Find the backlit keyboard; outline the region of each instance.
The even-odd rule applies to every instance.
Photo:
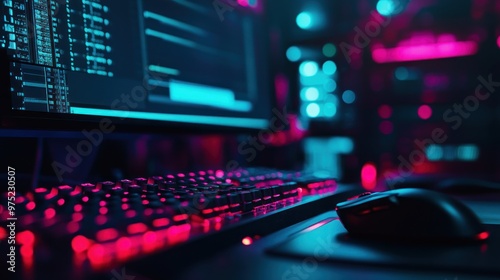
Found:
[[[108,267],[159,251],[164,251],[207,235],[214,234],[263,216],[269,215],[282,209],[292,208],[308,197],[333,193],[337,189],[335,180],[316,177],[305,173],[256,168],[228,172],[213,170],[174,174],[144,178],[126,179],[116,182],[83,183],[75,186],[39,187],[28,193],[15,195],[15,215],[17,219],[17,245],[21,245],[20,253],[24,266],[35,260],[38,251],[42,252],[48,248],[71,248],[69,253],[75,266],[89,266],[96,270]],[[4,221],[10,216],[7,207],[0,207],[0,215]],[[3,240],[8,237],[8,232],[1,228],[0,236]],[[7,205],[8,195],[4,194],[2,205]],[[252,241],[243,239],[243,243]]]

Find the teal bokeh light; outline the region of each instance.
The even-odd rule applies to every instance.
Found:
[[[307,12],[302,12],[298,14],[296,18],[296,25],[302,29],[308,29],[312,27],[313,20],[312,17],[311,13]]]
[[[316,62],[312,61],[305,61],[300,64],[299,69],[300,74],[307,77],[315,76],[317,74],[318,70],[318,65]]]
[[[318,117],[320,113],[320,106],[316,103],[309,103],[306,108],[306,112],[309,117],[314,118]]]
[[[288,60],[294,62],[298,61],[302,57],[302,53],[299,47],[293,46],[292,46],[287,49],[286,54]]]
[[[345,90],[342,95],[342,99],[346,104],[350,104],[354,103],[356,99],[356,95],[353,91],[349,90]]]
[[[337,65],[332,61],[327,61],[323,63],[322,69],[324,73],[324,74],[329,75],[334,75],[337,70]]]

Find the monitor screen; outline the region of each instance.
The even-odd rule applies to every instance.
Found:
[[[104,119],[124,125],[169,127],[179,125],[256,129],[267,128],[272,104],[268,83],[265,24],[262,3],[256,0],[233,1],[155,0],[113,1],[101,0],[5,0],[0,10],[0,45],[8,59],[3,68],[8,68],[9,94],[2,94],[4,116],[14,119],[41,121],[58,126],[58,121],[98,122]]]

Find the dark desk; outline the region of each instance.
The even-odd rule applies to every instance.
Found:
[[[413,279],[460,280],[469,279],[473,280],[500,279],[500,275],[481,275],[461,272],[450,269],[445,271],[427,270],[416,268],[411,269],[388,265],[384,266],[368,265],[352,263],[339,263],[323,261],[312,258],[293,258],[269,255],[266,250],[290,238],[299,232],[328,218],[336,217],[335,211],[330,211],[257,240],[250,246],[239,245],[224,251],[219,252],[209,260],[193,265],[189,270],[182,273],[178,278],[183,280],[208,279],[236,279],[240,280],[267,279],[299,280],[312,279],[379,279],[383,280],[394,279]],[[474,197],[461,198],[477,213],[484,223],[500,226],[500,198],[490,196],[486,199],[478,196]],[[500,267],[500,259],[497,263]]]

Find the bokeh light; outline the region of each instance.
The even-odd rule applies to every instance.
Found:
[[[432,110],[430,106],[427,105],[423,105],[418,108],[418,115],[421,119],[425,120],[429,119],[432,115]]]
[[[320,113],[320,106],[316,103],[309,103],[306,108],[306,112],[309,117],[314,118],[318,117]]]
[[[335,45],[331,43],[328,43],[324,45],[322,49],[323,54],[327,57],[332,57],[336,55],[337,49]]]
[[[388,105],[381,105],[378,109],[378,113],[381,118],[386,119],[390,118],[392,115],[392,107]]]
[[[315,101],[318,100],[319,96],[319,92],[317,88],[313,87],[311,87],[304,89],[305,91],[305,100],[311,101]]]
[[[327,79],[324,83],[324,87],[325,91],[330,92],[334,92],[337,88],[337,83],[332,79]]]
[[[388,135],[392,133],[394,128],[392,123],[393,122],[385,120],[387,121],[382,121],[379,126],[379,129],[382,134]]]
[[[337,112],[337,105],[336,107],[335,103],[329,102],[324,105],[323,113],[325,117],[330,117],[330,118],[335,116]]]
[[[310,61],[305,61],[300,64],[299,69],[300,74],[304,76],[309,77],[316,75],[318,71],[318,65],[316,62]]]
[[[396,9],[396,5],[393,0],[379,0],[376,6],[377,11],[382,15],[384,16],[388,16],[392,15],[395,11]]]
[[[303,29],[309,29],[312,25],[312,17],[310,13],[308,12],[302,12],[298,14],[296,18],[296,23],[298,26],[299,27]]]
[[[395,75],[396,79],[401,80],[408,80],[409,76],[409,72],[407,68],[405,67],[398,67],[395,71]]]
[[[322,69],[324,73],[324,74],[329,75],[334,75],[337,70],[337,65],[332,61],[327,61],[323,63]]]
[[[361,182],[363,187],[367,190],[373,190],[376,188],[377,178],[377,171],[376,166],[372,163],[368,163],[364,164],[361,170]]]
[[[294,62],[300,60],[301,56],[302,56],[302,52],[301,52],[300,48],[299,48],[295,46],[292,46],[288,48],[286,52],[286,57],[287,55],[288,60]]]
[[[346,104],[350,104],[354,103],[356,99],[356,95],[353,91],[349,90],[345,90],[342,95],[342,99]]]

